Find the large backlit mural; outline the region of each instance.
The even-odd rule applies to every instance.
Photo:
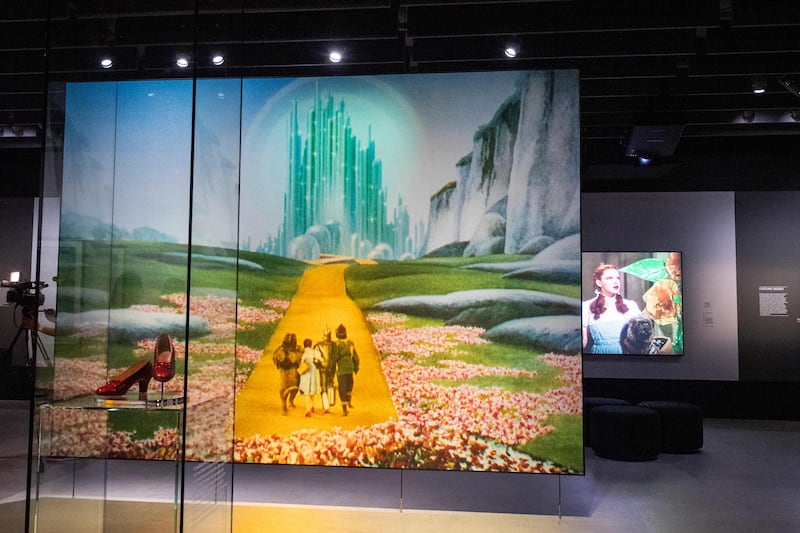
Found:
[[[186,459],[370,467],[560,473],[582,473],[578,76],[574,70],[283,79],[175,80],[67,84],[58,281],[58,316],[52,386],[57,400],[150,401],[186,395]],[[159,421],[156,409],[146,419],[74,409],[55,424],[51,454],[167,458],[181,432]]]

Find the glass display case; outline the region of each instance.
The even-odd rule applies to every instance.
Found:
[[[73,70],[55,66],[48,81],[48,106],[36,271],[39,291],[53,312],[52,356],[36,369],[37,417],[30,518],[36,531],[174,530],[231,531],[246,503],[261,504],[284,497],[279,483],[267,494],[266,467],[295,465],[407,470],[454,470],[581,474],[584,468],[581,432],[581,372],[577,267],[579,173],[577,113],[536,114],[551,109],[578,109],[577,71],[516,71],[423,76],[258,77],[227,64],[223,71],[203,71],[196,56],[191,70],[111,69],[100,77],[62,75]],[[503,272],[463,269],[490,252],[515,272],[529,252],[558,242],[571,262],[556,285],[535,279],[506,280]],[[570,155],[539,168],[532,157],[510,157],[517,143]],[[544,221],[527,212],[530,199],[559,197],[571,191]],[[68,25],[53,24],[51,43],[78,40]],[[356,474],[340,469],[332,496]],[[485,171],[502,176],[483,197]],[[456,103],[444,105],[440,97],[456,87]],[[421,301],[407,309],[396,301],[407,297]],[[233,480],[237,466],[238,505],[234,511]],[[483,334],[510,322],[492,341]],[[300,359],[314,369],[301,380]],[[554,123],[551,137],[537,124]],[[544,323],[529,311],[547,311]],[[109,384],[121,375],[124,388]],[[558,229],[544,236],[540,225]],[[526,179],[544,172],[548,179]]]
[[[35,450],[34,493],[32,530],[36,532],[63,531],[101,532],[111,529],[135,529],[139,523],[148,530],[175,531],[179,530],[182,479],[184,419],[183,397],[152,392],[140,401],[138,393],[128,393],[124,398],[106,399],[91,394],[67,400],[50,402],[39,405],[36,414],[37,445]],[[136,440],[136,432],[125,427],[154,428],[153,438]],[[132,442],[141,460],[129,460]]]

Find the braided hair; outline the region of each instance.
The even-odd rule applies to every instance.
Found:
[[[595,321],[606,311],[606,298],[602,293],[598,291],[598,294],[594,301],[590,304],[589,309]],[[608,270],[618,270],[617,266],[610,264],[601,264],[595,271],[593,275],[593,284],[596,290],[597,284],[601,279],[604,272]],[[621,294],[618,293],[615,298],[615,308],[622,314],[626,313],[629,309],[627,305],[625,304]]]

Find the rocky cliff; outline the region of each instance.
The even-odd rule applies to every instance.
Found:
[[[428,221],[428,231],[423,251],[425,253],[432,251],[442,246],[455,242],[459,240],[458,223],[458,215],[459,211],[456,207],[456,181],[447,184],[434,194],[431,198]]]
[[[431,198],[428,234],[425,251],[429,252],[453,242],[469,242],[464,253],[471,255],[494,253],[534,253],[542,248],[541,242],[552,242],[579,231],[579,99],[578,76],[576,71],[542,71],[521,74],[516,91],[499,108],[492,120],[475,132],[472,152],[457,163],[458,179],[441,190]]]

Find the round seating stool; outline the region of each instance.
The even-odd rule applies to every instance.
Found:
[[[655,459],[658,453],[660,441],[660,427],[658,411],[644,407],[631,405],[606,405],[593,408],[591,415],[592,419],[590,428],[592,447],[596,455],[606,458],[627,461],[646,461]]]
[[[686,453],[695,452],[703,447],[703,418],[701,409],[695,404],[670,401],[644,401],[637,405],[653,409],[659,413],[661,429],[661,436],[660,451],[666,453]]]
[[[591,413],[594,408],[605,405],[632,405],[627,401],[622,399],[603,397],[585,397],[583,400],[583,440],[584,446],[591,446]]]

